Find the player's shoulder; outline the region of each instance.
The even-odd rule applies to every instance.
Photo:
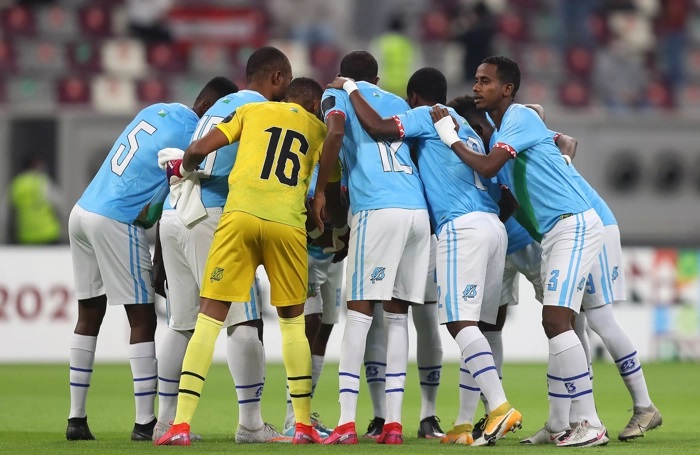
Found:
[[[235,109],[243,105],[250,103],[263,102],[267,101],[263,95],[256,91],[245,89],[225,96],[216,101],[215,106],[222,108],[231,108]]]
[[[166,124],[171,123],[178,123],[188,125],[194,122],[195,124],[199,121],[197,114],[190,108],[180,103],[157,103],[146,107],[141,111],[138,116]]]
[[[539,124],[544,124],[538,114],[534,110],[527,107],[521,104],[517,103],[513,103],[507,110],[504,116],[504,121],[515,122],[525,122]]]

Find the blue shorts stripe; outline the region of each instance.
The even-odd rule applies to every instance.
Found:
[[[157,375],[155,376],[139,378],[133,378],[133,381],[136,382],[152,380],[156,380],[158,378]]]
[[[633,374],[641,370],[641,365],[635,369],[631,371],[623,373],[620,373],[621,378],[622,377],[625,377]]]
[[[359,392],[358,390],[348,389],[341,389],[340,388],[339,393],[348,393],[359,394]]]
[[[487,355],[493,356],[492,352],[484,351],[477,353],[465,359],[464,362],[465,364],[469,361],[477,357]]]
[[[239,399],[238,404],[243,404],[256,402],[260,402],[260,398],[251,398],[253,399],[240,400]]]
[[[601,284],[603,296],[605,303],[611,303],[609,296],[608,283],[607,283],[603,252],[601,252],[598,257],[599,261],[601,277]]]
[[[75,371],[81,372],[92,373],[93,371],[93,369],[87,369],[74,367],[70,366],[69,369]]]
[[[366,240],[367,220],[369,212],[364,212],[362,222],[362,238],[360,262],[360,300],[364,300],[364,286],[365,282],[364,278],[365,276],[364,269],[365,247]]]
[[[444,227],[446,247],[447,251],[446,256],[446,282],[446,286],[444,300],[444,305],[448,322],[453,322],[452,313],[452,298],[451,275],[451,249],[450,228],[449,230],[450,223],[448,222]]]
[[[569,287],[571,279],[571,272],[573,265],[575,254],[576,248],[578,244],[579,240],[579,231],[578,214],[574,216],[576,216],[576,221],[577,221],[575,233],[574,244],[572,248],[572,252],[567,270],[567,274],[562,284],[562,288],[560,290],[559,301],[558,306],[568,306],[566,299],[568,295]]]
[[[394,389],[388,389],[384,392],[387,393],[396,393],[398,392],[402,393],[404,392],[404,388],[396,388]]]
[[[351,374],[353,373],[343,372],[339,372],[339,376],[345,376],[355,378],[355,379],[359,379],[360,377],[359,375]]]
[[[132,230],[133,226],[128,224],[129,248],[129,252],[130,272],[132,276],[134,283],[134,297],[135,303],[140,303],[139,300],[138,287],[138,283],[135,277],[134,264],[134,257],[133,250],[134,242],[132,234]]]
[[[603,277],[603,281],[607,284],[608,292],[608,299],[606,299],[606,303],[614,303],[614,298],[612,279],[610,271],[610,266],[608,258],[607,251],[605,244],[604,243],[603,250],[605,270],[605,273]]]
[[[479,392],[480,390],[480,388],[478,387],[472,387],[461,384],[459,386],[460,388],[476,392]]]
[[[458,289],[457,268],[458,248],[457,233],[454,222],[453,220],[451,224],[453,236],[452,237],[453,250],[452,255],[452,264],[453,286],[453,292],[454,314],[453,312],[454,321],[459,321],[459,298]]]
[[[583,214],[578,214],[579,219],[582,220],[583,224],[580,237],[581,235],[580,244],[578,250],[578,258],[576,262],[573,279],[575,280],[577,279],[582,259],[583,252],[585,247],[586,223],[585,218]],[[568,307],[571,308],[574,294],[577,285],[574,280],[571,287],[570,296],[568,299]]]
[[[433,370],[437,369],[441,369],[442,367],[442,365],[436,365],[438,366],[422,367],[418,367],[418,370],[421,371]]]
[[[637,353],[637,351],[634,351],[634,352],[623,357],[619,359],[614,361],[615,363],[619,363],[632,357],[636,355]]]
[[[255,320],[259,319],[258,311],[257,306],[257,300],[255,294],[255,289],[254,291],[255,282],[251,288],[250,295],[250,304],[252,312],[253,320]]]
[[[245,316],[247,321],[250,321],[251,319],[249,304],[246,301],[244,304],[243,302]]]
[[[256,383],[258,384],[244,385],[236,385],[235,388],[238,389],[246,389],[264,386],[264,383]]]
[[[141,291],[141,303],[148,303],[148,292],[145,281],[143,280],[140,261],[140,250],[139,246],[140,244],[138,234],[138,228],[134,226],[134,227],[136,258],[137,273]]]
[[[487,367],[482,369],[472,374],[472,377],[475,378],[484,373],[491,370],[497,371],[496,367],[494,366],[489,366]]]
[[[178,383],[180,382],[179,379],[175,380],[161,377],[158,377],[159,380],[164,382],[173,383]]]

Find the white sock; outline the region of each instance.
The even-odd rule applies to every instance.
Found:
[[[374,417],[386,419],[386,379],[385,375],[386,371],[386,340],[384,328],[383,311],[380,304],[376,304],[375,307],[374,317],[368,333],[364,356],[365,375],[372,404]]]
[[[500,380],[502,381],[503,348],[502,331],[487,331],[482,333],[487,340],[491,349],[495,366]],[[486,415],[491,413],[491,407],[485,395],[481,394],[480,397],[484,405]]]
[[[70,394],[71,403],[70,408],[69,418],[73,418],[77,417],[81,418],[86,417],[86,405],[87,395],[90,385],[93,370],[97,338],[98,337],[81,335],[75,333],[71,336],[69,356],[70,368],[69,372]]]
[[[571,399],[571,406],[577,408],[570,412],[581,420],[587,420],[594,426],[601,425],[595,406],[585,353],[578,338],[573,330],[569,330],[549,340],[549,352],[553,355],[565,386]]]
[[[442,364],[443,352],[439,330],[437,304],[412,305],[413,319],[417,336],[417,362],[421,392],[421,403],[420,420],[436,415],[436,402],[440,379]]]
[[[549,358],[547,374],[548,395],[549,405],[549,414],[547,424],[548,429],[554,432],[561,432],[569,427],[571,403],[568,392],[562,380],[562,376],[555,358],[550,352]]]
[[[158,346],[158,421],[163,422],[167,424],[174,420],[176,412],[179,388],[180,376],[182,369],[182,364],[188,343],[192,336],[192,332],[186,331],[179,331],[167,328]]]
[[[339,401],[341,409],[339,421],[339,425],[355,421],[360,378],[360,373],[368,332],[373,318],[353,310],[348,310],[346,318],[345,330],[341,344],[339,371]]]
[[[464,365],[464,359],[462,359],[460,366],[460,382],[459,397],[460,401],[458,417],[454,423],[455,426],[467,423],[473,423],[474,416],[477,408],[481,391],[476,382],[473,378],[470,372]]]
[[[647,407],[652,404],[639,357],[632,341],[616,319],[611,305],[606,305],[589,311],[588,319],[590,327],[601,337],[608,351],[614,360],[622,378],[632,397],[635,407]]]
[[[476,326],[470,326],[462,329],[455,338],[462,354],[463,362],[463,366],[470,371],[474,379],[490,404],[491,409],[495,409],[506,402],[506,397],[496,369],[488,341]]]
[[[239,408],[239,425],[251,430],[260,429],[264,424],[261,414],[260,403],[263,391],[265,376],[265,362],[264,347],[258,337],[258,328],[245,325],[228,327],[226,344],[227,352],[227,363],[235,384]]]
[[[589,376],[592,382],[593,378],[592,357],[590,349],[590,345],[589,338],[587,331],[587,326],[586,322],[587,320],[586,313],[582,312],[577,315],[575,319],[574,330],[580,341],[585,353],[589,371]],[[573,423],[578,420],[572,420]]]
[[[143,342],[129,345],[129,359],[131,367],[133,379],[135,400],[135,423],[144,424],[151,422],[155,417],[154,411],[157,388],[157,377],[158,373],[157,362],[155,354],[155,342]]]
[[[394,422],[401,423],[401,416],[406,378],[406,374],[408,358],[408,314],[403,314],[391,313],[384,311],[384,321],[387,338],[386,395],[386,403],[387,409],[386,422]]]
[[[324,361],[324,356],[318,355],[312,355],[312,399],[317,384],[321,375],[323,369]]]

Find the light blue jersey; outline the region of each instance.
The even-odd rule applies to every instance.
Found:
[[[343,90],[327,89],[323,96],[322,105],[324,119],[331,115],[339,114],[345,117],[345,133],[340,156],[344,170],[348,173],[348,185],[351,196],[351,209],[353,214],[367,210],[387,208],[427,209],[421,181],[410,157],[409,145],[399,138],[393,141],[374,141],[362,127],[347,94]],[[397,96],[366,82],[356,82],[360,92],[371,106],[383,117],[389,117],[403,113],[410,109],[406,102]]]
[[[611,210],[607,204],[591,185],[585,180],[575,168],[573,164],[570,164],[569,167],[574,180],[583,192],[602,221],[604,226],[613,225],[617,225],[617,222]],[[556,138],[560,133],[548,129],[550,135],[556,143]]]
[[[507,181],[512,182],[509,186],[520,206],[516,215],[521,223],[536,240],[551,230],[562,217],[584,212],[593,207],[575,181],[546,127],[535,111],[515,102],[506,111],[493,146],[505,149],[513,155],[512,165],[507,172]]]
[[[126,128],[116,141],[99,170],[77,203],[82,209],[131,225],[143,211],[157,205],[161,207],[167,195],[168,186],[165,173],[158,165],[157,158],[158,151],[164,148],[179,148],[184,150],[190,142],[196,126],[198,118],[194,111],[184,105],[177,103],[168,104],[158,103],[143,109]],[[144,225],[148,227],[156,220],[150,219]]]
[[[207,208],[224,207],[228,193],[228,177],[235,161],[238,149],[238,141],[209,154],[199,167],[198,175],[200,179],[202,204]],[[265,97],[256,91],[248,90],[242,90],[221,98],[210,108],[200,120],[192,137],[192,141],[200,139],[205,135],[225,118],[233,113],[239,107],[249,103],[267,101]],[[174,209],[167,198],[163,209],[168,210]]]
[[[405,137],[418,139],[418,163],[421,173],[421,179],[424,184],[431,222],[436,234],[439,234],[444,224],[463,215],[474,212],[484,212],[498,214],[499,210],[496,203],[489,193],[489,187],[499,188],[493,180],[483,178],[467,165],[448,147],[442,142],[436,130],[430,112],[432,107],[420,106],[396,117]],[[481,140],[464,118],[460,116],[451,108],[447,108],[450,114],[459,124],[459,136],[475,152],[484,154],[484,147]]]
[[[323,252],[323,247],[311,244],[307,246],[308,255],[313,257],[317,259],[327,259],[335,255],[333,254],[327,254]],[[320,164],[317,163],[316,167],[314,169],[311,180],[309,185],[309,189],[307,195],[307,199],[313,198],[315,194],[315,188],[318,177],[319,170]]]

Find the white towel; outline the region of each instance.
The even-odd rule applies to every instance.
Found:
[[[198,221],[207,216],[207,212],[201,200],[201,187],[197,172],[192,172],[180,182],[170,186],[170,190],[169,199],[171,206],[175,208],[178,216],[185,226],[189,228]],[[165,171],[168,161],[182,159],[184,155],[184,151],[176,148],[166,148],[158,151],[158,163],[160,168]]]

